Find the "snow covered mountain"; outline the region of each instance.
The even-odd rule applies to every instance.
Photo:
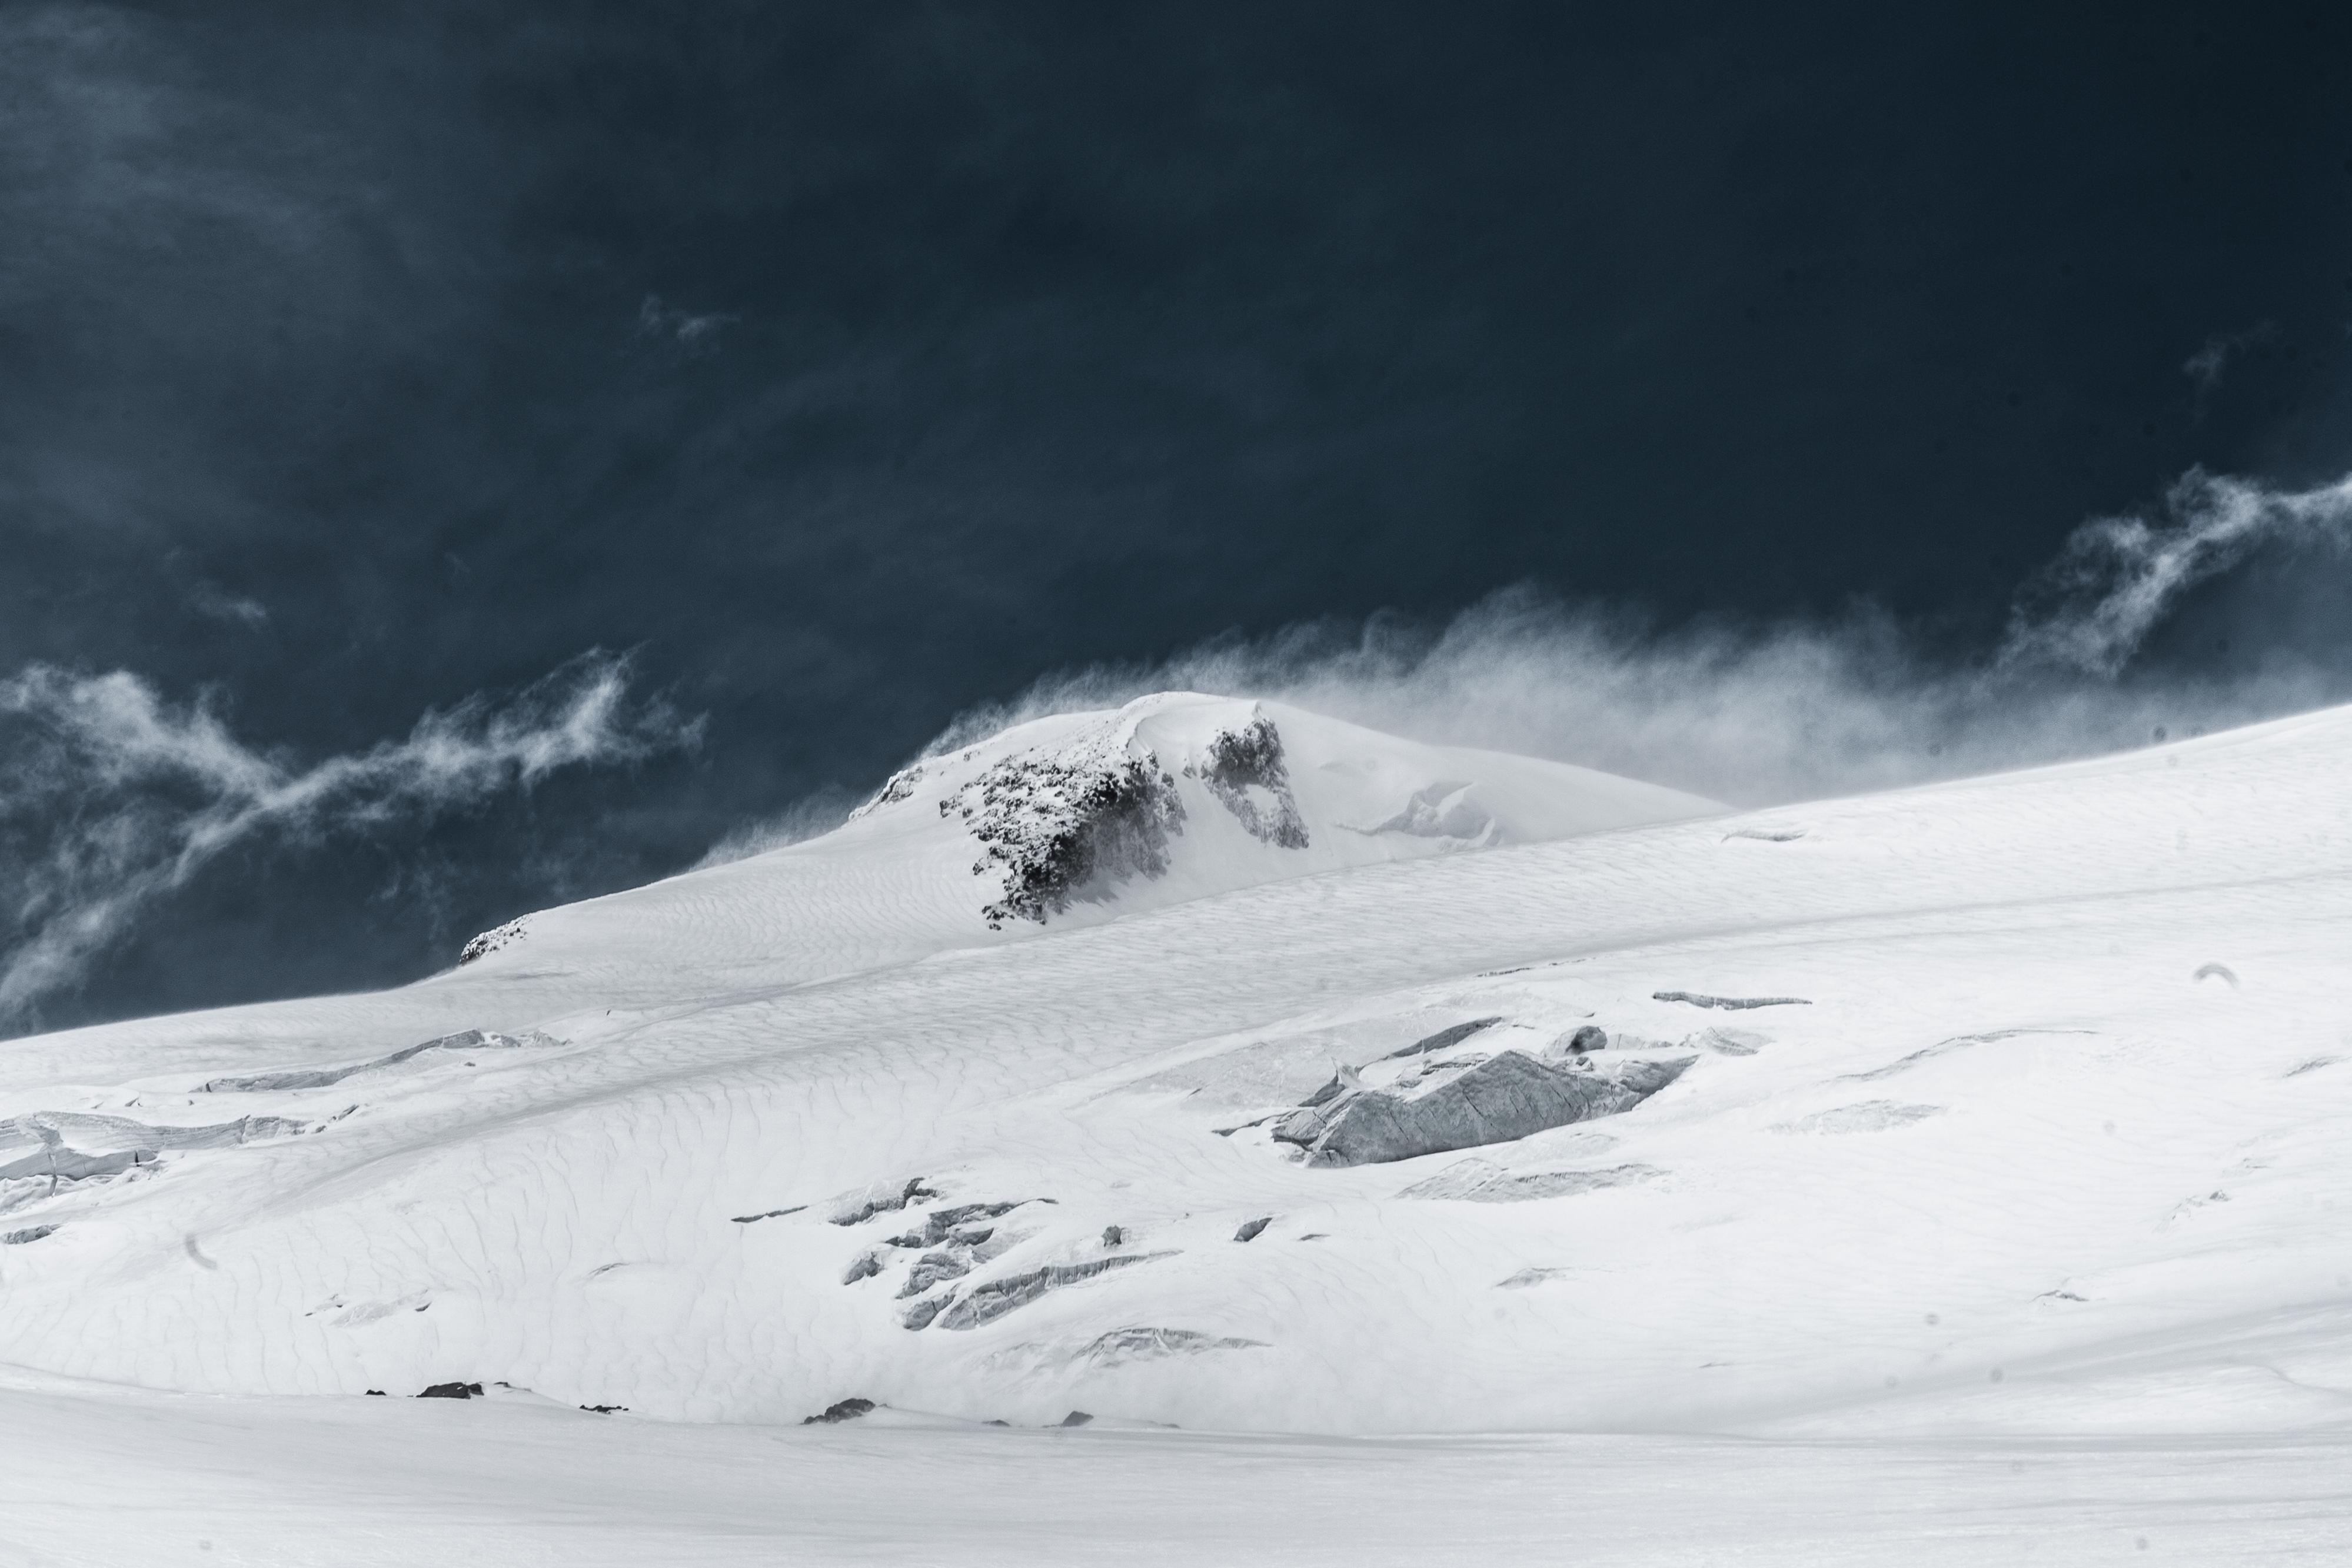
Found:
[[[901,770],[841,829],[813,841],[620,894],[530,916],[475,938],[462,962],[506,979],[594,971],[609,985],[616,960],[635,974],[637,954],[656,991],[673,994],[680,950],[706,972],[746,965],[766,979],[818,977],[1034,932],[1087,924],[1286,878],[1721,812],[1703,799],[1572,766],[1490,752],[1424,746],[1276,704],[1162,693],[1116,710],[1049,716]]]
[[[1277,1432],[1733,1431],[1790,1435],[2340,1432],[2352,1419],[2352,1037],[2342,1005],[2352,889],[2352,709],[2062,768],[1749,814],[1557,764],[1415,746],[1271,704],[1180,695],[1039,722],[908,770],[827,838],[518,922],[451,972],[399,990],[128,1023],[14,1042],[0,1056],[0,1361],[44,1375],[225,1395],[355,1396],[448,1385],[671,1421],[779,1423],[877,1407],[1041,1427],[1080,1409],[1101,1420]]]

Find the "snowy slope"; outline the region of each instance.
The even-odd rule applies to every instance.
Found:
[[[2331,712],[2092,763],[1751,815],[1677,821],[1701,805],[1549,764],[1409,747],[1289,710],[1184,696],[1030,727],[937,764],[829,839],[529,920],[523,936],[444,977],[394,992],[121,1025],[13,1043],[0,1056],[0,1361],[53,1375],[210,1393],[341,1396],[471,1380],[674,1420],[792,1423],[851,1396],[955,1417],[1046,1424],[1065,1414],[1245,1430],[2218,1433],[2340,1430],[2352,1416],[2352,1037],[2342,1005],[2352,889],[2352,710]],[[1591,1062],[1684,1064],[1633,1109],[1506,1143],[1384,1163],[1319,1165],[1276,1132],[1339,1068],[1371,1088],[1516,1053],[1567,1071],[1584,1028],[1608,1034]],[[1160,867],[1104,853],[1042,922],[1000,912],[1010,861],[978,877],[991,773],[1024,758],[1115,780],[1141,765],[1182,810]],[[998,841],[1034,849],[1068,779],[1029,779]],[[1235,775],[1228,746],[1262,717],[1281,735],[1284,786]],[[1492,1019],[1420,1059],[1401,1048]]]
[[[823,838],[624,894],[530,916],[484,943],[481,976],[536,977],[557,966],[609,982],[638,953],[628,978],[672,995],[681,950],[705,974],[742,964],[763,980],[811,978],[1112,917],[1285,878],[1718,813],[1723,808],[1692,796],[1580,768],[1490,752],[1424,746],[1276,704],[1164,693],[1121,708],[1041,718],[898,773],[842,828]]]

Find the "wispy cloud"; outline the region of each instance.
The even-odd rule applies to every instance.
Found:
[[[607,766],[698,743],[701,721],[684,719],[662,701],[633,698],[626,659],[592,653],[501,702],[479,695],[423,716],[405,738],[301,767],[239,739],[209,700],[174,706],[130,672],[90,674],[36,664],[0,683],[0,1027],[25,1022],[45,997],[77,985],[96,955],[124,936],[148,908],[229,850],[258,841],[297,841],[465,807],[569,768]]]
[[[2195,382],[2200,396],[2216,389],[2231,361],[2246,349],[2267,340],[2275,332],[2273,324],[2264,322],[2248,329],[2214,333],[2181,365],[2182,371]]]
[[[740,321],[740,317],[727,313],[695,313],[666,305],[658,295],[647,294],[642,301],[637,318],[640,334],[670,338],[688,347],[703,346],[719,329]]]
[[[188,593],[188,606],[197,613],[211,619],[238,623],[257,631],[268,623],[270,616],[267,607],[252,598],[230,594],[210,583],[198,582]]]
[[[2248,480],[2210,475],[2199,468],[2174,484],[2156,517],[2126,516],[2093,520],[2076,530],[2055,560],[2026,585],[2014,606],[2000,656],[2003,664],[2055,664],[2105,677],[2119,673],[2188,591],[2227,571],[2266,543],[2344,545],[2352,528],[2352,476],[2305,491],[2282,491]]]
[[[964,714],[929,749],[941,752],[1030,716],[1118,704],[1142,693],[1172,688],[1266,696],[1418,738],[1557,758],[1754,805],[1847,793],[2090,755],[2338,701],[2340,683],[2311,665],[2283,659],[2242,677],[2139,671],[2133,660],[2188,592],[2271,545],[2342,543],[2352,529],[2352,479],[2297,492],[2192,471],[2151,515],[2088,522],[2019,594],[2002,638],[1956,654],[1877,608],[1761,624],[1705,620],[1671,629],[1624,607],[1567,601],[1524,588],[1499,593],[1434,630],[1400,617],[1301,624],[1262,637],[1224,636],[1161,661],[1058,671],[1015,698]]]

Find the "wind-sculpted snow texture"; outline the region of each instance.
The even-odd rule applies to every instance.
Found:
[[[2352,1317],[2342,1239],[2352,1184],[2352,1043],[2342,1008],[2343,933],[2352,922],[2352,712],[2339,711],[2067,768],[1777,810],[1770,842],[1681,800],[1568,768],[1395,743],[1280,706],[1183,695],[1038,725],[924,764],[905,791],[833,835],[531,918],[529,937],[404,989],[136,1022],[12,1042],[0,1062],[0,1161],[50,1160],[0,1231],[0,1363],[112,1384],[251,1396],[401,1396],[452,1381],[489,1390],[431,1418],[485,1418],[529,1389],[576,1422],[798,1422],[853,1397],[877,1408],[837,1432],[871,1435],[895,1410],[1046,1428],[1069,1416],[1234,1431],[2289,1432],[2352,1420]],[[1073,879],[1067,909],[987,926],[1004,868],[973,875],[981,779],[1020,758],[1141,765],[1185,807],[1160,875]],[[1260,837],[1210,789],[1217,741],[1263,719],[1276,733],[1304,845]],[[1487,847],[1379,829],[1437,783],[1473,792]],[[1055,785],[1004,819],[1042,823],[1082,795]]]

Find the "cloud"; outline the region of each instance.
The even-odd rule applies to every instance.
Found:
[[[1056,671],[1012,700],[963,714],[926,751],[936,755],[1027,717],[1117,704],[1154,690],[1184,689],[1269,697],[1416,738],[1549,757],[1665,783],[1745,806],[1819,798],[2076,758],[2221,727],[2341,700],[2341,682],[2313,664],[2274,658],[2252,674],[2182,676],[2137,668],[2134,657],[2187,593],[2273,544],[2342,543],[2352,518],[2352,479],[2298,492],[2193,471],[2172,487],[2157,517],[2094,519],[2020,593],[1999,642],[1957,653],[1867,603],[1833,617],[1759,623],[1711,619],[1669,628],[1625,607],[1561,600],[1525,587],[1498,593],[1437,628],[1396,616],[1301,623],[1263,637],[1224,636],[1163,660]]]
[[[568,768],[613,765],[699,743],[701,721],[684,719],[661,701],[633,698],[627,659],[592,652],[503,701],[473,695],[445,712],[427,711],[405,738],[301,767],[239,740],[208,698],[176,706],[130,672],[89,675],[37,664],[0,683],[0,1025],[26,1021],[45,997],[77,985],[98,953],[126,934],[147,909],[226,852],[258,841],[296,842],[464,808]]]
[[[2210,335],[2196,352],[2182,363],[2181,371],[2196,383],[2200,396],[2215,390],[2230,361],[2244,349],[2270,340],[2275,329],[2272,323],[2263,322],[2254,327],[2233,332],[2221,332]]]
[[[2326,544],[2341,549],[2352,526],[2352,476],[2307,490],[2289,492],[2193,468],[2168,490],[2157,522],[2136,515],[2093,520],[2074,531],[2056,559],[2026,585],[2013,608],[2000,657],[2004,664],[2053,664],[2107,677],[2118,674],[2186,591],[2232,569],[2265,543]]]
[[[649,294],[644,298],[637,315],[640,334],[668,337],[689,348],[698,346],[722,328],[740,321],[740,316],[725,313],[692,313],[665,305],[658,295]]]
[[[270,616],[267,607],[252,598],[229,594],[212,584],[199,582],[188,594],[189,608],[209,619],[236,622],[257,631],[268,623]]]

